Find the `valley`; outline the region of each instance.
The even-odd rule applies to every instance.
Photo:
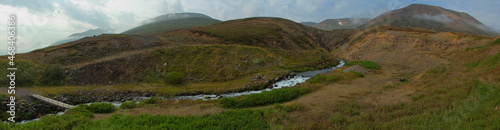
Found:
[[[18,120],[41,119],[23,124],[0,124],[0,129],[500,129],[500,115],[500,38],[497,33],[468,26],[473,23],[483,25],[470,15],[428,5],[415,4],[404,8],[395,10],[360,24],[333,30],[310,27],[284,18],[264,17],[255,17],[225,21],[219,21],[204,15],[191,14],[196,18],[168,20],[174,15],[155,17],[158,21],[135,28],[120,34],[104,34],[16,55],[19,68],[26,68],[18,71],[19,93]],[[286,81],[309,71],[332,68],[325,73],[308,75],[304,81],[290,87],[241,96],[220,96],[228,93],[243,92],[271,88],[281,81]],[[437,28],[432,20],[412,20],[418,17],[395,17],[425,13],[430,10],[432,15],[442,12],[460,22]],[[60,115],[46,115],[66,110],[29,98],[21,93],[35,92],[56,100],[77,106]],[[222,98],[211,100],[166,100],[165,98],[200,95],[202,94],[217,96]],[[118,108],[108,104],[91,105],[81,105],[92,102],[122,102]],[[0,66],[5,67],[7,61],[1,61]],[[417,21],[419,25],[402,21]],[[359,70],[345,71],[355,66]],[[178,25],[189,22],[190,26]],[[6,94],[1,94],[5,101]],[[2,78],[1,83],[8,82]],[[2,117],[8,116],[3,112]],[[200,23],[190,24],[195,21]]]

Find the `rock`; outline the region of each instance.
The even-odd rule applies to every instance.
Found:
[[[398,80],[401,82],[406,82],[407,81],[404,77],[400,77]]]

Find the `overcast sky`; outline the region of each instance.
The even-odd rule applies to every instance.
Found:
[[[15,14],[18,18],[18,27],[17,43],[18,53],[31,51],[35,49],[42,48],[67,37],[71,34],[97,28],[109,29],[114,30],[115,33],[119,33],[140,25],[144,20],[164,14],[172,13],[189,12],[202,13],[219,20],[228,20],[259,16],[281,17],[298,22],[311,21],[316,23],[329,18],[363,17],[371,18],[394,9],[402,8],[413,3],[426,4],[439,6],[461,12],[466,12],[493,29],[500,32],[500,1],[496,0],[384,0],[269,0],[91,0],[0,0],[0,32],[5,32],[4,36],[0,36],[0,41],[6,41],[7,31],[7,19],[10,14]],[[0,49],[5,50],[6,46]]]

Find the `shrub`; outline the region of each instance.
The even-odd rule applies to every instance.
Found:
[[[166,82],[169,84],[182,84],[184,81],[184,76],[185,78],[184,74],[177,72],[171,72],[167,74],[166,77]]]
[[[156,97],[154,97],[152,98],[146,99],[142,101],[137,105],[140,106],[141,106],[145,104],[153,104],[159,101],[160,99]]]
[[[81,115],[87,117],[93,118],[94,116],[92,112],[88,110],[83,106],[78,106],[74,108],[72,108],[70,109],[65,112],[66,115]]]
[[[261,93],[247,95],[238,97],[239,98],[224,98],[220,100],[220,104],[221,104],[223,108],[241,108],[257,106],[266,105],[276,103],[280,103],[292,100],[310,91],[310,88],[284,88],[282,89],[278,89],[270,91],[266,91]]]
[[[347,66],[359,65],[365,68],[370,69],[376,70],[380,70],[380,66],[374,62],[370,61],[351,61],[345,64]]]
[[[112,105],[114,104],[108,103],[94,103],[92,104],[91,104],[87,106],[84,105],[85,108],[94,113],[110,113],[115,111],[116,110],[116,106]]]
[[[65,82],[64,81],[66,76],[63,70],[60,65],[46,65],[45,68],[41,78],[41,84],[46,85],[60,85]]]
[[[126,102],[125,102],[120,105],[120,109],[131,109],[136,107],[137,105],[138,104],[134,101],[128,101]]]

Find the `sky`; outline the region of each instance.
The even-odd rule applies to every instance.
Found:
[[[201,13],[219,20],[228,20],[259,16],[272,17],[279,17],[289,19],[296,22],[303,22],[307,21],[320,22],[326,19],[339,18],[373,18],[388,11],[405,7],[413,3],[433,5],[461,12],[466,12],[494,30],[500,32],[500,0],[375,0],[262,0],[0,0],[0,32],[6,32],[0,34],[0,41],[5,41],[5,47],[0,47],[0,51],[5,52],[7,44],[7,22],[10,15],[17,15],[17,53],[22,53],[45,47],[53,43],[66,38],[71,34],[97,28],[108,29],[115,33],[120,33],[132,28],[139,26],[146,20],[164,14],[188,12]]]

